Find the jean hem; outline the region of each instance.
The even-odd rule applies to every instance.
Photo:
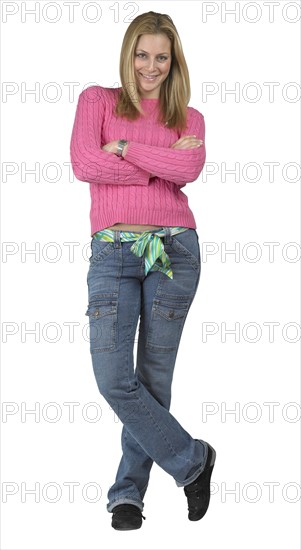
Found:
[[[175,480],[177,486],[179,487],[183,487],[190,484],[191,483],[196,480],[198,476],[202,473],[205,467],[208,455],[208,444],[204,441],[200,439],[197,439],[197,441],[200,441],[203,445],[205,449],[205,453],[204,460],[201,466],[187,479],[186,479],[182,482]]]
[[[123,498],[116,500],[108,504],[107,505],[107,510],[108,512],[112,512],[114,507],[121,504],[132,504],[136,506],[140,509],[141,513],[143,510],[144,505],[143,503],[132,499],[126,498]]]

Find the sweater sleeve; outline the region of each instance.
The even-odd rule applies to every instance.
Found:
[[[103,184],[144,185],[148,185],[149,182],[150,172],[142,167],[130,163],[110,152],[101,149],[101,129],[104,112],[104,103],[105,99],[101,87],[93,85],[87,88],[80,93],[78,100],[72,132],[70,146],[70,158],[73,171],[76,178],[81,181]]]
[[[206,157],[205,140],[205,125],[204,116],[191,106],[188,110],[188,118],[186,130],[181,133],[180,137],[191,135],[196,135],[197,138],[203,140],[203,144],[199,147],[187,149],[180,149],[168,147],[161,147],[145,144],[138,143],[130,140],[128,144],[128,148],[124,158],[135,165],[146,170],[160,178],[173,182],[181,187],[188,183],[196,180],[200,174],[204,166]]]

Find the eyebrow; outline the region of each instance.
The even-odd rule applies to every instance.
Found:
[[[169,52],[162,52],[156,55],[168,54],[169,56]],[[145,51],[144,50],[139,48],[138,50],[137,48],[137,51],[141,51],[145,53],[150,53]]]

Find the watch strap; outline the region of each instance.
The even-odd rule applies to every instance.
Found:
[[[124,148],[127,143],[127,140],[122,139],[118,141],[117,150],[117,156],[122,156],[122,153]]]

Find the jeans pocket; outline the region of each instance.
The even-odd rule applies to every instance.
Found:
[[[153,303],[146,341],[145,347],[156,352],[171,352],[177,349],[186,317],[190,306],[189,300],[173,302],[170,299],[156,298]]]
[[[117,300],[105,299],[103,300],[91,301],[85,314],[89,317],[90,338],[90,350],[91,354],[101,352],[112,351],[116,349],[117,337]]]
[[[92,238],[91,245],[91,255],[89,259],[90,267],[93,267],[110,255],[114,250],[114,243],[94,238]]]
[[[190,229],[182,233],[177,234],[172,237],[172,241],[170,247],[178,254],[185,258],[188,263],[195,269],[198,271],[200,268],[201,263],[199,241],[198,236],[195,230]]]

